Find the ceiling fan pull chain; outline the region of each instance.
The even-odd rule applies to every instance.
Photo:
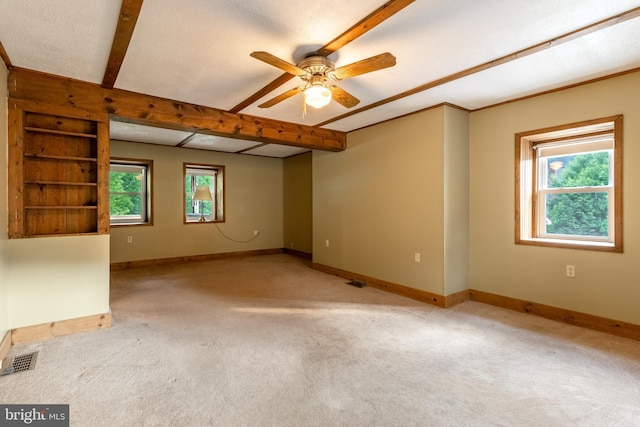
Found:
[[[307,112],[307,107],[306,100],[304,95],[303,93],[302,102],[302,106],[303,114],[302,113],[303,120],[306,116]]]

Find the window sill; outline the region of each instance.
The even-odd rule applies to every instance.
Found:
[[[517,239],[515,243],[517,244],[535,246],[571,249],[622,253],[623,251],[621,245],[617,246],[613,243],[607,242],[584,241],[560,239],[536,238],[531,238],[529,239]]]
[[[122,222],[120,223],[110,223],[110,227],[122,227],[141,226],[149,226],[154,225],[150,222],[137,222],[139,223],[131,222]]]

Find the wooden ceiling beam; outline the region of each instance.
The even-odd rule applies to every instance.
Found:
[[[4,63],[6,67],[9,71],[13,66],[7,53],[1,41],[0,42],[0,57]]]
[[[343,132],[246,115],[233,114],[223,110],[116,89],[104,88],[96,84],[51,75],[31,70],[14,67],[9,73],[9,98],[60,108],[72,109],[95,113],[108,113],[123,121],[194,132],[203,131],[210,134],[245,140],[265,142],[330,151],[343,151],[346,147],[346,133]]]
[[[117,26],[110,54],[102,83],[102,88],[113,89],[133,34],[142,5],[143,0],[123,0],[120,12]]]
[[[418,93],[477,73],[501,65],[505,64],[548,49],[595,32],[605,29],[634,18],[640,17],[640,7],[636,7],[616,15],[540,43],[482,64],[467,69],[444,77],[390,97],[370,104],[317,124],[314,126],[325,126],[340,120],[386,104]]]
[[[390,0],[380,7],[368,15],[356,24],[318,50],[319,55],[327,56],[338,50],[383,22],[415,1],[416,0]]]
[[[347,30],[319,49],[318,52],[320,55],[327,56],[369,31],[415,1],[416,0],[389,0],[382,6],[371,13]],[[229,110],[228,112],[237,113],[273,91],[294,77],[294,75],[286,72]]]

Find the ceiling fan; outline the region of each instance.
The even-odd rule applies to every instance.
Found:
[[[316,52],[308,53],[303,60],[296,65],[280,59],[266,52],[251,52],[251,56],[283,70],[302,79],[305,83],[301,86],[289,90],[259,105],[260,108],[268,108],[299,93],[304,92],[306,104],[316,108],[320,108],[328,104],[332,98],[346,108],[351,108],[360,102],[357,98],[338,86],[331,83],[335,81],[342,80],[396,65],[396,59],[391,53],[385,53],[341,67],[335,68],[334,64],[328,57]]]
[[[328,56],[370,30],[415,1],[416,0],[390,0],[371,13],[337,37],[316,51],[308,54],[296,66],[266,52],[253,52],[251,56],[283,70],[283,74],[228,111],[237,113],[276,89],[297,75],[304,81],[303,85],[283,93],[270,100],[258,106],[266,109],[301,92],[305,92],[305,100],[310,100],[315,90],[326,105],[332,98],[349,109],[358,104],[359,100],[341,88],[332,84],[335,81],[386,68],[395,65],[395,57],[388,52],[341,67],[336,68]],[[307,91],[310,92],[307,98]]]

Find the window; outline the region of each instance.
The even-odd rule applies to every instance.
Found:
[[[196,223],[204,221],[211,222],[224,222],[224,166],[220,166],[197,164],[188,164],[184,163],[184,181],[185,223]],[[194,200],[194,193],[199,186],[207,188],[211,196],[211,200]]]
[[[110,221],[112,225],[151,224],[151,180],[152,160],[111,159],[110,168],[110,178],[109,182],[110,196]]]
[[[523,244],[618,252],[622,252],[622,115],[552,128],[516,134],[516,243]]]

